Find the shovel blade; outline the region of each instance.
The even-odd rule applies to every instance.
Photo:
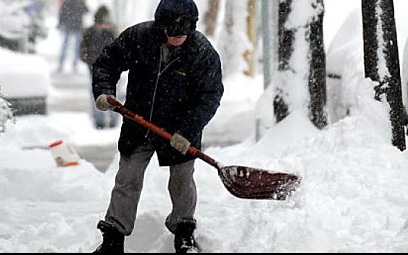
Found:
[[[301,178],[295,175],[281,172],[273,172],[249,167],[239,166],[229,166],[223,167],[219,170],[219,175],[224,185],[231,194],[239,198],[248,199],[253,199],[286,200],[296,189],[300,185]]]

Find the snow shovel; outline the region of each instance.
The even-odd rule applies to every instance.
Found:
[[[188,150],[188,153],[195,157],[200,159],[214,167],[218,170],[218,174],[223,184],[230,193],[238,198],[247,199],[259,199],[282,200],[287,199],[298,186],[300,182],[301,178],[292,174],[277,172],[273,172],[265,170],[242,166],[224,166],[215,160],[191,145]],[[114,110],[123,116],[132,120],[150,130],[157,135],[169,141],[171,140],[172,135],[164,130],[146,120],[142,117],[125,108],[120,102],[113,98],[108,98],[108,102],[116,107]]]

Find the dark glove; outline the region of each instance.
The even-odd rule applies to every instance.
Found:
[[[175,133],[172,137],[170,141],[171,146],[180,152],[184,155],[186,154],[191,144],[188,140],[181,135],[177,133]]]
[[[114,98],[116,97],[112,95],[102,94],[96,100],[95,105],[98,110],[102,111],[106,111],[113,110],[115,107],[111,104],[109,103],[107,99],[110,98],[116,99]]]

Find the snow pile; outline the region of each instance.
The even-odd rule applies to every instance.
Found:
[[[202,231],[211,239],[204,245],[209,247],[212,252],[362,252],[407,252],[408,224],[408,189],[405,183],[408,176],[406,169],[408,162],[408,153],[402,153],[390,145],[390,125],[387,120],[388,108],[370,97],[363,96],[358,99],[359,105],[355,115],[347,118],[321,132],[317,131],[302,114],[292,114],[284,121],[271,129],[267,135],[258,144],[251,146],[245,144],[240,147],[217,151],[218,155],[232,155],[228,162],[238,162],[267,169],[294,172],[303,177],[302,185],[293,197],[286,202],[233,201],[231,197],[220,198],[219,190],[214,191],[212,195],[218,199],[199,214],[214,215],[215,222],[206,221]],[[215,217],[216,212],[208,213],[218,207],[222,207],[222,213]],[[220,215],[226,215],[227,220]]]
[[[335,63],[334,69],[348,73],[340,83],[341,100],[332,101],[333,106],[342,101],[350,111],[348,116],[340,115],[336,122],[321,130],[316,129],[303,112],[295,110],[283,121],[269,129],[257,144],[251,138],[237,145],[225,148],[217,147],[208,148],[205,153],[226,165],[244,165],[270,170],[297,174],[303,179],[297,191],[286,201],[259,201],[238,199],[231,195],[222,184],[214,168],[199,160],[196,164],[196,179],[199,197],[196,215],[198,221],[197,238],[205,252],[239,253],[243,252],[282,253],[296,252],[349,253],[365,252],[408,253],[408,171],[408,151],[402,152],[391,145],[391,126],[388,116],[388,105],[374,100],[373,82],[362,77],[359,56],[354,56]],[[82,114],[60,113],[58,115],[18,117],[15,124],[7,122],[7,132],[2,134],[0,142],[0,253],[36,252],[65,253],[91,252],[100,244],[101,236],[96,227],[97,222],[104,217],[118,165],[118,156],[104,175],[83,159],[77,167],[58,168],[46,146],[59,138],[76,145],[99,144],[118,140],[118,129],[111,132],[95,132],[88,117]],[[173,236],[165,229],[164,222],[172,207],[167,189],[169,175],[167,168],[159,168],[155,156],[146,172],[145,185],[142,195],[134,233],[126,239],[126,251],[138,253],[173,252]],[[238,75],[225,80],[226,93],[217,116],[208,127],[221,132],[206,130],[206,139],[221,140],[225,136],[241,132],[254,124],[251,111],[262,91],[252,84],[263,84],[259,81],[245,79]],[[234,115],[245,121],[227,125]],[[344,33],[339,40],[348,37]]]
[[[206,153],[226,165],[245,165],[265,169],[299,174],[302,178],[301,187],[285,202],[246,200],[235,198],[224,188],[214,168],[198,160],[196,166],[196,175],[199,197],[196,217],[198,221],[197,237],[206,252],[408,252],[408,188],[406,184],[408,157],[407,152],[401,152],[392,146],[387,106],[372,99],[371,81],[365,80],[352,115],[321,131],[315,128],[301,112],[294,112],[286,119],[269,130],[259,144],[250,141],[226,148],[209,148]],[[76,139],[84,137],[78,133],[88,134],[88,141],[99,139],[98,135],[91,136],[80,117],[71,114],[69,122],[57,121],[55,116],[50,117],[54,133],[44,124],[32,125],[30,134],[27,123],[34,123],[30,119],[8,126],[8,131],[0,142],[0,184],[1,189],[0,202],[1,221],[0,252],[90,252],[100,243],[101,237],[95,226],[98,220],[103,218],[118,165],[117,158],[106,174],[99,173],[92,165],[82,160],[79,167],[57,168],[51,154],[47,149],[23,150],[21,146],[34,143],[32,134],[36,134],[37,144],[55,137],[69,134]],[[164,228],[164,220],[172,208],[167,189],[168,169],[159,167],[155,157],[148,168],[134,233],[126,239],[126,251],[131,252],[173,252],[171,234]],[[20,146],[13,146],[15,140]]]
[[[48,95],[51,84],[50,75],[48,72],[48,64],[44,59],[38,56],[16,53],[6,49],[0,48],[0,72],[0,82],[2,94],[7,98],[16,98],[39,97],[45,97]],[[24,70],[24,75],[21,75],[21,70]]]

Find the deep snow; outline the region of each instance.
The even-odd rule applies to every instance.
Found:
[[[255,143],[252,135],[244,138],[242,143],[227,148],[215,147],[207,149],[207,153],[226,165],[237,164],[297,174],[302,177],[302,184],[288,201],[255,201],[235,198],[226,191],[212,167],[200,161],[196,165],[196,177],[199,199],[196,216],[198,221],[197,237],[206,252],[336,252],[408,252],[408,171],[408,152],[401,152],[390,145],[391,136],[387,105],[373,100],[373,84],[361,76],[361,62],[350,57],[347,66],[356,66],[354,76],[350,74],[341,85],[345,91],[353,91],[352,115],[342,118],[321,131],[315,128],[300,110],[294,112],[281,123],[269,129],[261,141]],[[55,163],[49,150],[43,148],[31,149],[36,146],[46,146],[59,138],[74,144],[102,143],[116,141],[118,130],[96,132],[92,127],[87,114],[67,113],[51,114],[44,116],[29,116],[16,118],[16,123],[8,123],[6,133],[0,135],[0,252],[92,252],[100,242],[101,236],[95,225],[104,216],[118,163],[116,158],[106,173],[99,172],[88,162],[83,159],[78,167],[58,168]],[[164,221],[171,208],[167,187],[168,173],[166,168],[159,168],[155,157],[148,168],[135,231],[126,241],[126,251],[131,252],[173,252],[171,234],[164,228]],[[237,116],[253,108],[262,91],[251,88],[262,86],[259,78],[249,79],[237,75],[224,81],[227,88],[222,107],[208,129],[239,132],[253,125],[248,119],[226,127],[224,116],[232,113]]]

